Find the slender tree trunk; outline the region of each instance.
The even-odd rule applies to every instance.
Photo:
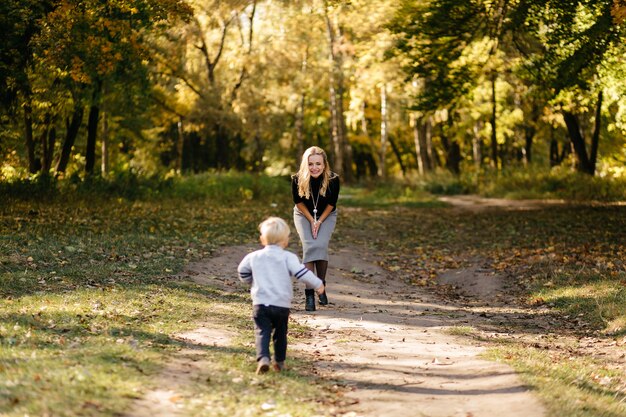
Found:
[[[50,129],[49,133],[48,142],[48,154],[46,160],[45,172],[49,173],[52,167],[52,163],[54,158],[54,149],[56,144],[56,140],[57,134],[56,126],[53,124]]]
[[[43,127],[40,137],[39,141],[41,145],[41,158],[40,162],[41,170],[42,174],[48,174],[49,168],[51,164],[48,160],[50,152],[49,147],[49,135],[50,131],[51,119],[50,113],[46,113],[44,120]]]
[[[393,152],[397,159],[401,169],[404,178],[406,175],[406,168],[403,161],[402,160],[402,153],[393,139],[392,136],[388,136],[388,140]]]
[[[330,67],[329,78],[331,136],[333,146],[334,160],[334,170],[341,176],[343,176],[343,151],[341,135],[341,124],[339,121],[339,104],[336,87],[337,79],[337,61],[335,57],[335,34],[330,17],[326,12],[326,26],[328,34],[329,54]]]
[[[483,146],[482,140],[480,136],[480,131],[482,128],[482,121],[478,121],[474,124],[473,128],[472,147],[472,151],[474,163],[475,168],[477,172],[481,170],[482,164],[482,144]]]
[[[86,161],[85,170],[87,174],[93,174],[95,165],[95,161],[96,157],[95,153],[97,137],[97,132],[99,116],[99,105],[93,104],[90,108],[88,119],[87,134]]]
[[[88,119],[87,134],[86,157],[86,161],[85,170],[87,174],[93,174],[95,165],[96,153],[95,154],[97,140],[98,126],[100,110],[100,96],[102,87],[102,83],[98,82],[94,90],[92,97],[92,102],[89,113]]]
[[[498,154],[497,131],[497,112],[496,89],[496,81],[497,77],[494,73],[491,80],[492,106],[491,125],[492,129],[491,136],[491,143],[492,159],[491,163],[493,168],[498,169]]]
[[[305,101],[306,99],[305,92],[302,92],[301,94],[299,103],[296,112],[296,119],[295,123],[296,133],[297,150],[300,157],[304,152],[305,143],[304,126],[304,121]]]
[[[448,123],[447,132],[442,125],[441,132],[441,141],[444,148],[446,154],[445,159],[446,157],[445,165],[448,170],[457,176],[460,172],[460,162],[461,158],[460,151],[460,147],[456,140],[449,140],[448,133],[452,124],[452,114],[450,113],[448,117]]]
[[[412,123],[413,127],[414,141],[418,170],[419,175],[425,175],[425,164],[424,160],[426,152],[422,137],[421,132],[422,127],[421,118],[417,118],[413,112],[410,116]]]
[[[341,150],[342,148],[343,177],[346,182],[351,182],[353,178],[352,165],[352,150],[347,138],[347,129],[344,111],[344,103],[345,87],[343,70],[341,64],[337,67],[339,71],[338,76],[338,97],[337,102],[338,106],[337,111],[338,119],[338,123],[340,127],[340,135],[339,135]]]
[[[427,154],[426,162],[426,166],[428,172],[434,170],[437,164],[437,160],[433,145],[432,138],[432,124],[431,117],[428,117],[423,124],[423,137],[425,138],[426,148],[426,156]]]
[[[535,128],[532,126],[526,126],[524,130],[525,136],[525,145],[523,149],[523,157],[524,165],[527,166],[531,163],[532,159],[532,149],[533,141],[535,134]]]
[[[33,131],[32,108],[30,102],[30,97],[28,97],[25,105],[24,106],[24,128],[25,142],[27,151],[28,159],[29,173],[34,174],[38,171],[37,163],[35,155],[35,143],[33,135]]]
[[[101,150],[101,171],[103,176],[106,176],[109,172],[110,168],[109,153],[109,139],[108,116],[104,110],[102,113],[102,127]]]
[[[386,157],[388,138],[388,127],[387,106],[387,102],[386,85],[384,84],[380,88],[381,100],[381,141],[378,176],[382,178],[386,178]]]
[[[70,122],[69,118],[66,123],[66,135],[62,147],[58,162],[55,170],[57,176],[66,171],[74,144],[83,119],[84,109],[79,104],[75,104],[74,111]]]
[[[300,96],[299,104],[296,110],[296,122],[295,120],[296,135],[298,158],[304,153],[305,147],[304,121],[304,117],[306,100],[306,92],[303,86]],[[308,45],[303,54],[301,66],[301,74],[303,79],[306,77],[308,65]]]
[[[362,133],[368,140],[370,147],[369,152],[367,152],[367,156],[363,158],[365,162],[369,166],[371,176],[377,175],[378,171],[378,167],[380,162],[377,157],[378,153],[376,144],[373,137],[369,134],[368,120],[366,114],[367,104],[365,99],[362,104],[362,110],[361,127]]]
[[[330,63],[329,78],[330,107],[331,121],[331,137],[333,145],[334,157],[334,170],[348,182],[352,179],[351,166],[347,141],[345,136],[346,132],[344,115],[343,110],[343,96],[344,92],[341,54],[336,52],[339,48],[337,37],[335,31],[340,38],[341,34],[337,24],[333,24],[328,14],[328,10],[325,8],[325,16],[329,46],[329,59]]]
[[[570,140],[576,156],[576,170],[591,175],[593,175],[595,167],[592,167],[587,153],[584,137],[581,131],[578,117],[574,114],[568,111],[563,111],[563,117],[567,127],[570,138]]]
[[[554,138],[553,133],[551,133],[550,148],[549,154],[550,166],[552,167],[557,166],[560,164],[559,155],[558,143],[556,139]]]
[[[183,128],[183,117],[179,117],[179,121],[177,123],[177,146],[176,144],[177,155],[175,168],[178,173],[182,175],[183,169],[183,162],[184,142],[185,140]]]
[[[598,97],[596,107],[594,126],[594,131],[592,137],[591,148],[589,160],[591,172],[591,176],[595,174],[598,147],[601,128],[601,110],[603,99],[603,93],[601,90],[598,94]]]
[[[51,117],[48,113],[45,118],[44,129],[41,136],[42,151],[41,164],[41,170],[43,174],[49,175],[52,164],[55,143],[56,141],[56,130]]]

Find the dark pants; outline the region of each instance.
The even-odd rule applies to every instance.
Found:
[[[274,353],[274,358],[276,362],[281,362],[285,360],[287,348],[287,340],[288,320],[290,312],[290,308],[279,307],[275,306],[253,305],[253,317],[255,325],[255,341],[257,357],[257,362],[261,357],[266,357],[270,358],[270,337],[273,341]]]

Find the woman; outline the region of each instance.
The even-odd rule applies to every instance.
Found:
[[[314,146],[307,149],[303,155],[298,173],[292,176],[292,192],[294,204],[294,223],[303,247],[303,257],[302,261],[308,269],[312,271],[326,284],[326,274],[328,266],[328,248],[330,239],[335,227],[337,214],[336,209],[340,186],[339,176],[331,171],[326,154],[323,149]],[[315,290],[307,288],[305,292],[306,299],[305,306],[306,311],[315,311]],[[328,299],[324,292],[318,296],[320,305],[328,305]]]

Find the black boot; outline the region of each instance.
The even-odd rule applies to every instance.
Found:
[[[328,299],[326,293],[326,291],[322,292],[324,293],[319,294],[319,304],[322,305],[328,305]],[[326,286],[326,281],[322,279],[324,286]]]
[[[315,301],[315,290],[313,289],[305,289],[305,310],[308,311],[314,311],[316,310]]]

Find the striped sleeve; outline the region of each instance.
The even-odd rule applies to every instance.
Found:
[[[295,254],[289,252],[288,259],[288,264],[289,272],[297,279],[311,286],[316,289],[320,287],[323,283],[317,276],[303,265]]]
[[[298,279],[302,278],[309,270],[305,267],[303,266],[299,271],[294,274],[294,276]]]
[[[253,278],[252,270],[250,264],[250,255],[246,255],[239,265],[237,269],[239,278],[242,282],[250,284]]]

